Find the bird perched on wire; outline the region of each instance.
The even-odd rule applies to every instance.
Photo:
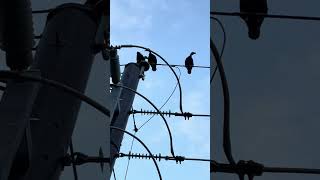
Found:
[[[145,58],[140,52],[137,52],[136,59],[137,63],[139,64],[146,59]]]
[[[266,14],[268,13],[267,0],[240,0],[240,12],[243,13],[249,13]],[[246,23],[248,27],[248,34],[251,39],[258,39],[260,35],[260,28],[264,20],[264,17],[262,16],[248,15],[241,15],[241,17]]]
[[[185,67],[187,68],[188,74],[191,74],[192,69],[194,65],[192,55],[197,54],[195,52],[191,52],[189,56],[185,59]]]
[[[148,62],[152,68],[152,71],[156,71],[157,59],[155,55],[150,52],[149,51]]]

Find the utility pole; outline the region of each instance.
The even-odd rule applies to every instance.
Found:
[[[118,103],[119,107],[118,111],[116,111],[111,121],[111,125],[122,129],[126,129],[127,124],[130,110],[131,110],[135,95],[134,93],[128,90],[124,89],[122,89],[120,93],[120,95]],[[138,86],[139,81],[140,69],[139,65],[135,63],[130,63],[125,66],[125,67],[121,80],[121,84],[134,90],[136,90]],[[120,149],[121,143],[123,139],[123,132],[112,130],[111,131],[111,162],[110,164],[111,170],[114,166],[116,158],[113,157],[117,154],[118,154]],[[117,88],[113,90],[121,89],[122,88]]]
[[[85,5],[69,3],[59,6],[48,14],[46,26],[41,39],[39,43],[35,58],[35,62],[32,66],[32,69],[40,69],[42,77],[60,82],[69,86],[83,93],[85,89],[90,72],[94,57],[94,53],[95,35],[97,31],[98,22],[93,15],[92,9]],[[68,94],[46,86],[41,86],[33,109],[31,125],[32,141],[33,141],[31,166],[25,178],[27,180],[58,180],[62,170],[64,169],[63,158],[66,156],[81,103],[79,99],[72,97]]]
[[[76,122],[81,103],[79,99],[51,87],[32,82],[15,81],[7,81],[7,87],[0,103],[0,114],[3,119],[0,123],[0,142],[6,146],[0,149],[0,180],[58,180],[64,167],[64,162]],[[49,79],[66,85],[83,93],[86,87],[94,57],[97,52],[103,51],[105,57],[109,56],[106,62],[107,66],[107,76],[112,78],[113,83],[119,83],[136,91],[143,70],[138,63],[130,63],[126,66],[120,81],[119,60],[117,52],[113,50],[110,54],[106,54],[103,48],[110,47],[110,0],[99,1],[88,0],[85,5],[70,3],[59,6],[50,12],[47,17],[47,21],[32,64],[30,70],[26,70],[23,74]],[[128,90],[120,88],[114,88],[111,93],[106,93],[108,104],[108,109],[111,109],[111,116],[106,118],[106,142],[101,148],[106,157],[101,159],[107,159],[111,157],[110,165],[104,166],[105,177],[110,178],[111,171],[115,163],[115,156],[119,151],[124,133],[110,130],[110,124],[121,129],[126,129],[130,110],[132,106],[135,94]],[[6,28],[8,24],[3,25],[0,20],[1,36],[1,48],[9,48],[7,59],[20,67],[19,59],[23,65],[23,69],[31,63],[29,50],[21,60],[14,53],[19,46],[13,43],[9,44],[2,44],[4,36],[2,30]],[[30,37],[29,36],[24,45],[31,49]],[[12,32],[8,30],[4,33],[11,33],[9,37],[13,37]],[[111,87],[107,82],[107,88]],[[111,141],[114,146],[110,147]],[[30,31],[25,32],[30,34]]]
[[[38,93],[33,83],[8,83],[7,89],[2,99],[0,113],[5,120],[0,121],[6,126],[1,126],[1,129],[13,124],[12,131],[1,131],[2,138],[1,141],[5,141],[11,145],[6,147],[0,152],[1,162],[0,171],[2,176],[1,180],[13,179],[36,180],[58,180],[60,175],[64,167],[63,160],[66,155],[76,121],[80,106],[80,100],[56,89],[46,86],[40,86]],[[59,6],[48,14],[45,30],[39,43],[35,57],[35,61],[31,67],[32,71],[26,71],[26,73],[39,70],[42,77],[62,83],[75,89],[83,93],[85,89],[93,61],[94,56],[97,51],[96,35],[99,24],[99,19],[97,15],[89,5],[73,4],[70,3]],[[20,45],[11,43],[11,47],[10,55],[14,55],[13,50]],[[102,149],[109,153],[109,145],[107,142]],[[15,63],[20,59],[10,56],[10,61]],[[21,164],[26,164],[23,172],[19,171]],[[17,25],[16,29],[24,29]],[[106,118],[106,122],[110,122],[110,119]],[[9,25],[5,24],[4,30]],[[20,161],[24,159],[27,163]],[[11,33],[9,30],[4,32]],[[2,159],[6,159],[5,163]]]

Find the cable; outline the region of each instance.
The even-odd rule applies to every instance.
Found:
[[[161,56],[157,53],[150,49],[142,46],[136,45],[122,45],[114,47],[117,49],[124,48],[140,48],[150,52],[154,54],[164,61],[165,63],[171,70],[174,74],[177,80],[178,86],[179,84],[180,100],[180,109],[181,113],[183,113],[182,102],[182,90],[180,81],[176,73],[168,62]]]
[[[153,118],[156,114],[155,114],[151,117],[144,123],[138,128],[136,128],[135,118],[134,116],[134,112],[132,115],[134,122],[134,132],[135,130],[134,136],[138,131],[139,130]],[[160,110],[165,106],[170,99],[174,93],[178,85],[178,83],[176,83],[176,84],[173,91],[172,92],[165,102],[159,109]],[[127,166],[126,169],[125,174],[125,178],[126,180],[129,165],[130,161],[130,158],[128,158]],[[131,145],[129,153],[132,151],[134,139],[134,137],[131,142]],[[179,71],[179,80],[181,76],[181,70],[177,67],[176,67]],[[132,110],[133,112],[133,107]],[[118,152],[120,152],[119,150]]]
[[[132,116],[134,124],[134,132],[138,132],[139,129],[137,128],[136,123],[135,117],[134,114]],[[132,110],[133,112],[133,108],[132,106]],[[119,151],[118,150],[118,152],[119,152]]]
[[[230,99],[228,85],[227,81],[222,62],[221,61],[218,51],[211,38],[210,39],[210,46],[211,50],[214,55],[217,65],[220,75],[222,85],[224,102],[224,116],[223,135],[223,148],[226,156],[230,164],[235,164],[234,157],[233,159],[231,146],[230,129]]]
[[[128,158],[126,169],[125,174],[125,180],[126,180],[129,167],[130,162],[130,158]],[[135,138],[132,138],[131,145],[129,152],[130,153],[131,153],[133,146],[133,145]],[[135,136],[137,132],[135,132],[134,134]],[[119,150],[118,152],[120,152]]]
[[[166,105],[171,98],[175,91],[178,85],[178,84],[177,82],[172,92],[165,102],[159,109],[160,110]],[[138,128],[138,130],[139,130],[153,118],[156,114],[155,114],[151,117]],[[181,72],[180,68],[176,67],[179,71],[179,77],[178,77],[180,81],[181,73]]]
[[[74,163],[75,161],[74,156],[74,152],[72,138],[70,141],[70,147],[71,159],[74,177],[75,180],[78,180],[78,177],[76,165]]]
[[[222,23],[219,19],[214,17],[210,17],[210,19],[212,19],[216,21],[219,25],[221,28],[223,32],[223,43],[222,48],[220,54],[220,58],[221,60],[225,49],[227,37],[226,36],[226,32],[224,27]],[[211,84],[213,80],[217,70],[217,65],[214,69],[214,71],[210,79],[210,84]]]
[[[266,14],[262,13],[258,13],[240,12],[221,12],[213,11],[215,12],[210,12],[210,15],[230,16],[255,16],[269,18],[286,19],[303,20],[309,20],[320,21],[320,17],[316,17],[300,16],[282,15]]]
[[[182,113],[184,114],[176,112],[171,112],[170,110],[168,111],[161,111],[162,114],[170,117],[173,116],[181,116],[185,118],[186,119],[188,119],[195,116],[200,117],[211,117],[211,115],[207,114],[195,114],[188,112]],[[159,113],[157,111],[147,110],[142,110],[142,108],[139,112],[139,110],[132,110],[127,113],[132,114],[136,114],[147,115],[151,115],[151,113],[154,117],[154,115],[158,115]]]
[[[114,180],[116,180],[116,175],[113,167],[113,174]]]
[[[132,115],[134,122],[134,132],[135,130],[134,136],[138,131],[139,130],[152,119],[156,114],[155,114],[151,117],[144,123],[138,128],[136,126],[135,117],[133,113]],[[177,82],[172,92],[165,102],[164,103],[159,109],[160,110],[164,107],[171,98],[175,91],[178,85],[178,84]],[[130,158],[128,158],[127,166],[126,169],[125,178],[126,180],[129,165],[130,161]],[[134,137],[131,142],[131,145],[129,153],[132,151],[134,139]],[[175,67],[179,70],[179,80],[181,76],[181,71],[179,67]],[[132,110],[133,112],[133,107]],[[118,152],[120,152],[119,150]]]
[[[146,150],[147,150],[155,165],[159,176],[159,179],[162,180],[162,178],[160,170],[156,161],[148,147],[137,137],[129,132],[117,127],[111,126],[109,127],[112,129],[117,130],[127,134],[131,136],[137,140],[137,142],[138,140],[140,144],[143,145]]]
[[[49,13],[54,9],[45,9],[43,10],[36,10],[32,11],[32,14],[42,14]]]
[[[109,117],[110,117],[110,110],[100,104],[94,100],[75,89],[56,81],[47,79],[42,77],[35,77],[18,73],[19,72],[6,71],[2,71],[4,70],[0,71],[0,79],[16,79],[28,81],[38,82],[61,90],[87,103],[92,106],[99,111]]]
[[[176,156],[174,154],[173,142],[172,138],[171,131],[167,122],[167,121],[158,108],[147,98],[143,95],[136,91],[128,87],[122,85],[114,84],[110,84],[110,86],[119,87],[126,89],[138,95],[144,99],[157,110],[160,115],[164,121],[168,131],[170,140],[170,144],[171,152],[172,156]]]
[[[195,65],[190,67],[197,68],[201,68],[210,69],[210,66],[203,66],[199,65]],[[172,67],[187,67],[185,65],[171,64],[169,65]],[[158,66],[169,66],[166,64],[155,64]],[[119,66],[126,66],[126,64],[122,64]]]

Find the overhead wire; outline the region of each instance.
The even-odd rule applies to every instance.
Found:
[[[156,167],[158,175],[160,180],[162,180],[162,178],[160,170],[155,158],[154,159],[153,155],[148,147],[144,144],[142,140],[141,140],[136,136],[132,134],[129,132],[117,127],[111,126],[109,127],[112,129],[117,130],[127,134],[131,136],[137,140],[147,151],[149,153],[150,157],[153,161]]]
[[[305,20],[320,21],[320,17],[305,16],[301,16],[285,15],[267,14],[263,13],[259,13],[243,12],[224,12],[212,11],[214,12],[210,12],[210,15],[230,16],[255,16],[267,18],[284,19],[301,20]]]
[[[33,9],[32,14],[42,14],[49,13],[54,9],[43,9],[41,10],[34,10]]]
[[[223,24],[218,18],[214,17],[210,17],[210,19],[212,19],[216,21],[219,25],[223,33],[223,41],[222,48],[220,54],[220,58],[221,60],[225,49],[227,39],[226,34],[226,32]],[[216,65],[213,71],[213,73],[210,78],[210,84],[211,84],[213,80],[217,70],[217,66]]]
[[[173,90],[169,96],[163,104],[159,109],[160,110],[166,105],[173,95],[178,85],[178,84],[177,82]],[[146,122],[145,122],[137,129],[139,130],[145,125],[149,122],[150,122],[150,120],[157,114],[152,115]],[[179,71],[179,77],[178,77],[180,81],[181,73],[181,72],[180,68],[176,67]]]
[[[47,79],[42,77],[38,77],[22,74],[18,72],[1,70],[0,73],[0,79],[17,79],[27,81],[31,81],[40,83],[56,88],[73,96],[87,103],[92,106],[99,111],[109,117],[110,117],[110,110],[105,107],[99,103],[87,96],[75,89],[69,86],[68,86],[56,81]]]
[[[155,116],[155,114],[151,117],[144,123],[138,128],[136,127],[136,123],[134,114],[132,114],[132,116],[134,123],[134,135],[146,124]],[[159,109],[160,110],[164,107],[171,98],[175,91],[178,85],[178,84],[177,82],[173,90],[169,96],[163,104]],[[125,173],[125,180],[127,176],[127,175],[130,162],[130,158],[128,158],[127,165]],[[130,148],[129,153],[132,151],[133,145],[135,139],[133,138],[131,142],[131,144]],[[181,71],[179,67],[175,67],[179,70],[179,80],[181,76]],[[132,109],[133,111],[133,108]]]
[[[126,180],[127,176],[130,163],[130,158],[128,158],[126,169],[125,174],[125,180]],[[132,151],[133,145],[135,138],[132,138],[131,144],[130,148],[129,153]],[[135,130],[134,134],[135,136],[137,132]]]
[[[112,172],[113,170],[113,174],[114,180],[116,180],[116,176],[114,168],[113,168]]]
[[[72,165],[73,170],[74,180],[78,180],[78,177],[77,168],[74,162],[75,161],[74,156],[74,151],[72,139],[70,141],[70,145],[69,146],[71,155]]]
[[[218,51],[211,38],[210,39],[210,47],[211,51],[213,54],[216,61],[217,65],[220,75],[222,86],[223,91],[224,109],[224,114],[223,133],[223,148],[226,156],[230,164],[235,164],[235,161],[232,155],[231,143],[230,132],[230,97],[229,92],[228,85],[222,62]]]
[[[118,87],[126,89],[138,95],[144,99],[152,106],[153,106],[154,109],[156,109],[162,118],[165,124],[168,131],[170,142],[170,150],[172,155],[175,156],[174,154],[173,141],[173,140],[170,128],[167,122],[167,121],[163,115],[157,107],[146,97],[140,93],[128,87],[122,85],[116,84],[110,84],[110,86]]]
[[[180,109],[181,113],[183,113],[183,109],[182,96],[182,89],[180,81],[176,73],[168,62],[160,55],[154,51],[149,48],[143,46],[137,45],[120,45],[115,47],[116,49],[127,48],[138,48],[143,49],[154,54],[160,58],[170,69],[173,73],[177,81],[179,87],[180,97]]]
[[[196,68],[199,68],[210,69],[210,66],[196,65],[194,65],[190,67]],[[170,64],[171,67],[187,67],[185,65],[175,64]],[[155,64],[158,66],[169,66],[166,64]],[[122,64],[119,66],[126,66],[126,64]]]

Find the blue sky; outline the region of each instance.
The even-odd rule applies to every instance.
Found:
[[[209,65],[209,47],[208,43],[209,35],[209,20],[208,16],[209,8],[209,1],[166,1],[154,0],[150,1],[142,0],[132,0],[128,1],[111,1],[111,40],[113,44],[139,44],[152,48],[168,60],[171,64],[184,64],[184,60],[192,50],[197,53],[194,57],[195,64],[200,65]],[[192,157],[209,158],[209,118],[193,118],[188,121],[179,118],[168,118],[169,123],[173,134],[175,150],[176,154]],[[209,69],[194,69],[192,74],[188,75],[185,68],[181,68],[181,79],[183,90],[184,111],[199,113],[209,114]],[[138,91],[150,98],[159,108],[174,88],[176,82],[173,75],[167,67],[159,67],[157,72],[150,71],[146,73],[146,80],[139,83]],[[172,162],[161,161],[159,164],[164,179],[209,179],[209,163],[185,162],[182,166]],[[160,117],[154,117],[137,135],[140,137],[148,144],[153,152],[165,155],[169,155],[169,146],[168,135],[163,122]],[[131,160],[129,169],[127,179],[136,179],[136,177],[140,177],[144,179],[156,179],[157,175],[153,163],[145,160]],[[132,50],[120,50],[121,63],[132,62],[135,58],[136,49]],[[164,110],[179,111],[179,95],[178,90],[173,97],[163,109]],[[120,180],[124,175],[127,159],[118,159],[116,166],[116,173]],[[137,96],[134,103],[134,109],[151,109],[153,108]],[[123,143],[123,151],[128,152],[131,140],[128,136]],[[140,115],[136,115],[136,121],[138,126],[148,118]],[[135,142],[133,152],[139,152],[144,151],[139,144]],[[127,130],[132,130],[134,126],[130,117]]]
[[[154,50],[164,57],[171,64],[183,64],[186,57],[193,51],[197,53],[194,57],[195,65],[209,65],[209,1],[183,0],[170,1],[166,0],[111,0],[111,41],[113,45],[128,44],[136,44],[146,46]],[[167,118],[170,125],[173,136],[175,151],[176,155],[180,155],[188,157],[209,158],[210,141],[209,136],[209,118],[193,118],[187,121],[179,117]],[[75,150],[91,155],[97,155],[100,145],[105,142],[104,125],[104,117],[86,104],[82,104],[78,119],[73,136]],[[181,68],[181,80],[183,91],[183,105],[184,111],[196,113],[209,114],[209,69],[193,69],[192,75],[188,75],[186,68]],[[174,76],[167,67],[158,67],[157,72],[147,71],[145,81],[140,81],[138,91],[148,97],[159,107],[171,93],[176,83]],[[171,162],[161,161],[159,165],[164,179],[209,179],[209,164],[201,162],[185,162],[181,165]],[[170,155],[168,133],[161,118],[155,116],[137,135],[146,143],[154,154]],[[105,64],[100,55],[96,55],[86,91],[87,95],[106,105],[107,101],[105,94]],[[152,161],[132,159],[130,163],[127,179],[157,179],[157,173]],[[82,165],[78,169],[80,179],[103,179],[98,165]],[[33,9],[41,9],[55,6],[68,2],[80,2],[75,0],[71,1],[54,0],[42,1],[32,0]],[[135,60],[137,50],[147,55],[143,50],[133,49],[124,49],[119,51],[121,65]],[[117,179],[124,179],[127,158],[117,159],[115,168]],[[179,94],[177,90],[163,110],[179,111]],[[44,28],[45,16],[37,15],[34,20],[36,34],[40,34]],[[133,107],[139,109],[153,110],[151,106],[142,99],[136,95]],[[131,137],[125,136],[122,146],[121,151],[127,153],[131,142]],[[61,180],[73,178],[71,168],[65,167]],[[136,115],[137,126],[141,125],[149,116]],[[146,151],[135,141],[133,152],[141,153]],[[133,122],[131,116],[126,130],[133,132]]]

